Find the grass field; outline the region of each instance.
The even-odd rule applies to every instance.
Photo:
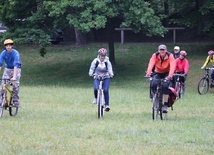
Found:
[[[203,155],[214,154],[213,144],[214,146],[214,114],[213,101],[214,89],[212,89],[205,95],[199,95],[197,91],[197,83],[204,73],[200,68],[204,62],[207,55],[208,50],[214,48],[213,44],[178,44],[188,52],[188,57],[190,64],[190,72],[186,83],[187,87],[184,98],[176,102],[173,111],[169,110],[167,120],[161,121],[153,121],[151,115],[151,102],[148,96],[148,91],[149,81],[143,78],[150,56],[157,48],[158,44],[135,44],[115,45],[116,66],[114,66],[115,76],[111,81],[110,94],[110,101],[111,111],[105,114],[103,119],[97,119],[97,106],[92,104],[93,96],[92,79],[88,75],[88,71],[92,60],[96,57],[97,51],[100,47],[107,47],[107,44],[90,44],[81,48],[73,46],[65,46],[61,45],[49,47],[47,55],[44,58],[39,55],[36,47],[26,47],[28,48],[17,47],[20,53],[23,65],[22,70],[20,98],[21,96],[21,105],[18,115],[14,117],[9,116],[8,111],[4,111],[4,115],[0,120],[0,154],[16,155],[39,155],[48,154],[61,155],[74,154],[89,155],[110,154],[114,155],[121,154],[135,155],[148,154],[170,154],[175,155],[186,154]],[[167,44],[169,50],[173,49],[173,44]]]

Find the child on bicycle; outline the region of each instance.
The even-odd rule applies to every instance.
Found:
[[[162,108],[163,113],[167,113],[169,111],[167,110],[168,106],[169,91],[170,79],[172,78],[175,68],[175,60],[172,53],[168,52],[166,46],[162,44],[163,45],[159,45],[158,50],[158,51],[154,53],[150,59],[148,66],[147,71],[146,77],[150,77],[153,69],[155,66],[154,72],[152,76],[153,77],[151,86],[152,92],[155,92],[158,84],[158,80],[161,79],[165,79],[165,81],[163,84],[163,99],[164,105]]]
[[[187,52],[183,50],[181,51],[180,52],[179,58],[178,58],[175,60],[176,64],[175,73],[178,74],[185,74],[185,77],[180,77],[180,82],[183,82],[184,83],[186,79],[186,77],[189,71],[189,63],[186,57],[187,56]],[[175,87],[176,79],[177,81],[177,76],[173,76],[172,86]]]
[[[11,39],[6,39],[4,42],[5,50],[2,51],[0,55],[0,71],[4,62],[5,62],[5,66],[2,78],[5,79],[11,79],[11,80],[13,84],[13,94],[12,99],[13,97],[13,101],[12,105],[18,107],[20,104],[19,91],[21,72],[21,62],[19,52],[13,48],[14,41]]]
[[[97,58],[94,59],[91,64],[89,71],[89,76],[94,76],[94,97],[93,103],[96,104],[97,102],[97,94],[99,87],[99,81],[98,76],[104,76],[105,78],[103,81],[103,87],[105,103],[105,111],[109,111],[110,110],[109,101],[109,91],[110,81],[110,77],[113,77],[114,75],[112,68],[112,65],[107,56],[107,50],[104,48],[102,48],[98,50],[98,54]]]
[[[213,66],[211,73],[211,77],[212,81],[210,87],[214,87],[214,51],[213,50],[209,50],[211,51],[208,51],[208,55],[205,61],[205,62],[201,68],[202,69],[203,69],[207,66],[210,61]]]

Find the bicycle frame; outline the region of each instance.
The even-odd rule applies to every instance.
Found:
[[[9,112],[10,116],[15,116],[18,112],[18,108],[17,106],[13,106],[11,105],[12,101],[12,96],[13,92],[10,88],[9,86],[8,88],[9,83],[12,87],[12,81],[11,83],[10,79],[0,79],[2,81],[4,81],[1,92],[1,96],[0,111],[0,117],[2,117],[4,109],[7,110],[7,108],[9,108]],[[9,96],[6,95],[9,93]]]
[[[172,76],[177,76],[176,82],[175,85],[175,89],[178,95],[177,100],[179,96],[179,99],[180,97],[181,99],[184,94],[184,82],[180,81],[180,77],[184,77],[185,79],[185,74],[175,74]]]
[[[9,92],[9,95],[10,93],[9,98],[6,93],[6,97],[5,95],[6,98],[6,103],[8,107],[11,105],[12,92],[13,91],[9,89],[7,85],[7,84],[4,83],[3,85],[3,89],[1,90]],[[11,84],[11,83],[10,82],[10,84]]]
[[[153,101],[152,112],[152,116],[153,120],[157,120],[158,118],[159,113],[160,115],[161,120],[165,119],[166,114],[164,113],[162,113],[162,109],[163,105],[162,100],[163,100],[162,87],[164,80],[165,79],[156,79],[161,81],[158,81],[158,83],[155,93],[154,93],[152,101]],[[152,78],[149,79],[152,80]]]
[[[104,116],[105,103],[104,100],[104,94],[102,86],[103,86],[103,81],[105,77],[98,76],[99,83],[99,87],[97,97],[98,112],[98,118],[100,118]]]

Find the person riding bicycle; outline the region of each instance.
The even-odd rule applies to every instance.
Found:
[[[100,76],[104,76],[105,78],[103,81],[103,87],[105,103],[105,111],[109,111],[110,110],[109,101],[109,91],[110,81],[110,77],[113,77],[114,75],[112,68],[112,65],[108,57],[107,56],[107,50],[104,48],[102,48],[98,50],[98,54],[97,58],[94,59],[91,64],[89,71],[89,76],[94,76],[94,97],[93,103],[96,104],[97,102],[97,94],[99,87],[99,81],[98,77]]]
[[[0,55],[0,71],[2,67],[4,62],[5,62],[5,66],[2,78],[5,79],[11,79],[11,80],[13,84],[13,94],[12,99],[13,97],[13,101],[12,105],[17,107],[20,105],[19,90],[20,86],[21,68],[21,62],[19,52],[15,49],[13,47],[14,41],[11,39],[6,39],[4,42],[5,50],[2,51]],[[3,85],[3,80],[2,83]]]
[[[214,51],[213,50],[209,50],[211,51],[208,51],[208,55],[205,61],[205,62],[201,68],[202,69],[203,69],[207,66],[210,61],[211,63],[213,66],[212,65],[211,77],[212,81],[210,87],[214,87]]]
[[[152,89],[151,87],[153,94],[156,90],[159,79],[165,79],[164,83],[163,84],[163,90],[162,88],[163,94],[163,99],[164,105],[162,108],[163,113],[167,113],[168,102],[169,94],[169,90],[170,80],[173,76],[173,75],[175,68],[175,60],[172,53],[168,52],[167,49],[166,45],[162,45],[164,44],[160,45],[159,44],[158,51],[154,53],[150,59],[147,70],[146,77],[150,77],[152,72],[153,67],[155,67],[154,74],[153,72],[152,79]]]
[[[173,55],[175,59],[179,58],[180,54],[180,47],[179,46],[175,46],[174,49],[174,54]]]
[[[180,77],[180,82],[183,82],[184,83],[186,79],[186,77],[189,71],[189,63],[187,57],[186,59],[187,53],[187,52],[183,50],[181,52],[180,50],[180,55],[178,59],[175,60],[176,63],[175,74],[185,74],[185,77]],[[175,87],[175,83],[177,79],[177,76],[173,76],[173,82],[172,80],[173,87]]]

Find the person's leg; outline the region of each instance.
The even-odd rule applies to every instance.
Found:
[[[96,103],[97,98],[97,94],[99,87],[99,80],[98,79],[94,79],[94,98],[93,103],[96,104],[97,102]]]
[[[214,68],[213,66],[211,73],[212,84],[214,85]]]
[[[17,70],[16,81],[12,82],[13,84],[13,97],[12,95],[13,99],[13,103],[15,106],[19,106],[20,104],[19,92],[20,86],[20,81],[21,73],[21,69],[19,69]],[[13,74],[13,70],[11,73]]]
[[[167,110],[168,105],[169,93],[169,89],[170,81],[166,80],[168,81],[165,81],[163,84],[163,89],[162,87],[163,93],[163,100],[164,104],[163,109],[162,109],[164,113],[165,113],[169,112]]]
[[[110,78],[106,78],[105,80],[104,78],[103,85],[103,89],[104,93],[105,103],[107,105],[109,105],[109,90],[110,82]]]
[[[156,92],[157,86],[160,79],[160,78],[159,74],[154,74],[156,75],[153,75],[151,83],[151,87],[152,93],[153,94]]]

